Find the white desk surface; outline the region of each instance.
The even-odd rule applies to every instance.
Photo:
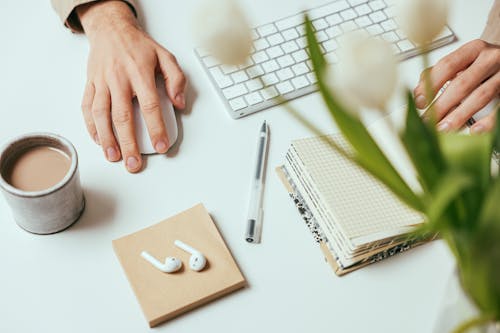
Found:
[[[33,131],[54,131],[70,139],[79,151],[81,177],[87,200],[87,208],[80,221],[65,232],[48,236],[31,235],[17,227],[3,198],[0,199],[0,332],[82,332],[145,332],[149,330],[133,293],[112,250],[111,240],[135,231],[202,202],[212,214],[248,280],[249,287],[159,326],[156,332],[307,332],[430,332],[453,264],[452,257],[442,242],[438,241],[340,278],[335,276],[320,252],[274,172],[274,168],[281,164],[291,139],[311,135],[280,106],[236,121],[229,117],[192,51],[194,44],[190,28],[192,13],[199,2],[194,0],[176,1],[140,0],[150,34],[174,53],[189,77],[188,111],[180,115],[182,140],[177,153],[170,157],[158,156],[148,158],[146,170],[136,175],[128,174],[121,163],[112,164],[105,161],[100,150],[88,137],[80,112],[80,102],[85,80],[88,45],[84,36],[71,34],[61,26],[48,1],[2,0],[0,4],[0,38],[2,45],[0,55],[0,144],[18,134]],[[252,245],[243,240],[250,177],[254,164],[257,131],[264,118],[270,123],[271,133],[267,183],[265,194],[265,216],[262,245]],[[431,57],[433,62],[460,45],[480,35],[492,1],[461,1],[454,1],[450,24],[459,38],[459,42],[432,52]],[[319,4],[323,1],[289,0],[246,0],[242,2],[255,25],[297,12],[307,4]],[[318,93],[294,101],[292,105],[306,113],[326,131],[335,129],[326,116]],[[420,71],[419,57],[401,63],[402,82],[412,88],[416,82]]]

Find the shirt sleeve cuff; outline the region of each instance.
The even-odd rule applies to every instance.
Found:
[[[52,5],[54,9],[57,13],[61,20],[67,28],[71,29],[72,32],[83,32],[83,29],[79,19],[76,13],[75,8],[80,5],[97,1],[99,0],[52,0]],[[137,16],[136,5],[133,0],[121,0],[128,4],[135,16]]]
[[[495,0],[494,4],[490,11],[487,23],[485,27],[481,36],[481,39],[492,44],[500,45],[500,0]]]

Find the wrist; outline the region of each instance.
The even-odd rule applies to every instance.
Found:
[[[88,3],[77,7],[76,12],[80,20],[82,26],[90,41],[98,32],[108,32],[111,30],[123,30],[132,27],[137,28],[138,26],[135,16],[128,4],[120,0],[106,0],[104,1],[100,1]]]

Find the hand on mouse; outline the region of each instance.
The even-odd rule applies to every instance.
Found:
[[[135,135],[132,98],[137,97],[153,145],[158,153],[164,153],[168,150],[169,144],[160,108],[160,101],[155,84],[155,73],[160,72],[165,79],[166,93],[176,108],[183,109],[185,105],[185,91],[186,79],[174,56],[145,33],[139,26],[134,15],[126,3],[119,1],[102,1],[78,6],[76,11],[90,44],[87,73],[87,82],[82,102],[82,110],[87,128],[91,136],[102,148],[107,159],[114,162],[123,159],[128,172],[139,172],[142,167],[142,160]],[[116,130],[116,138],[113,131],[113,124]]]
[[[500,47],[478,39],[469,42],[440,60],[435,66],[428,69],[434,95],[447,81],[451,82],[434,104],[438,129],[444,131],[460,129],[472,116],[500,94]],[[430,102],[425,92],[424,76],[422,72],[420,81],[414,91],[415,100],[418,108],[425,108]],[[491,130],[495,122],[496,112],[491,112],[488,116],[476,122],[471,128],[471,132],[482,132]]]

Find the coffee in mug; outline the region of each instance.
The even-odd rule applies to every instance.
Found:
[[[11,141],[0,151],[0,188],[12,210],[16,223],[29,232],[40,234],[48,234],[57,232],[65,229],[78,220],[83,211],[85,202],[79,178],[77,153],[74,147],[67,139],[51,133],[35,133],[22,136]]]

